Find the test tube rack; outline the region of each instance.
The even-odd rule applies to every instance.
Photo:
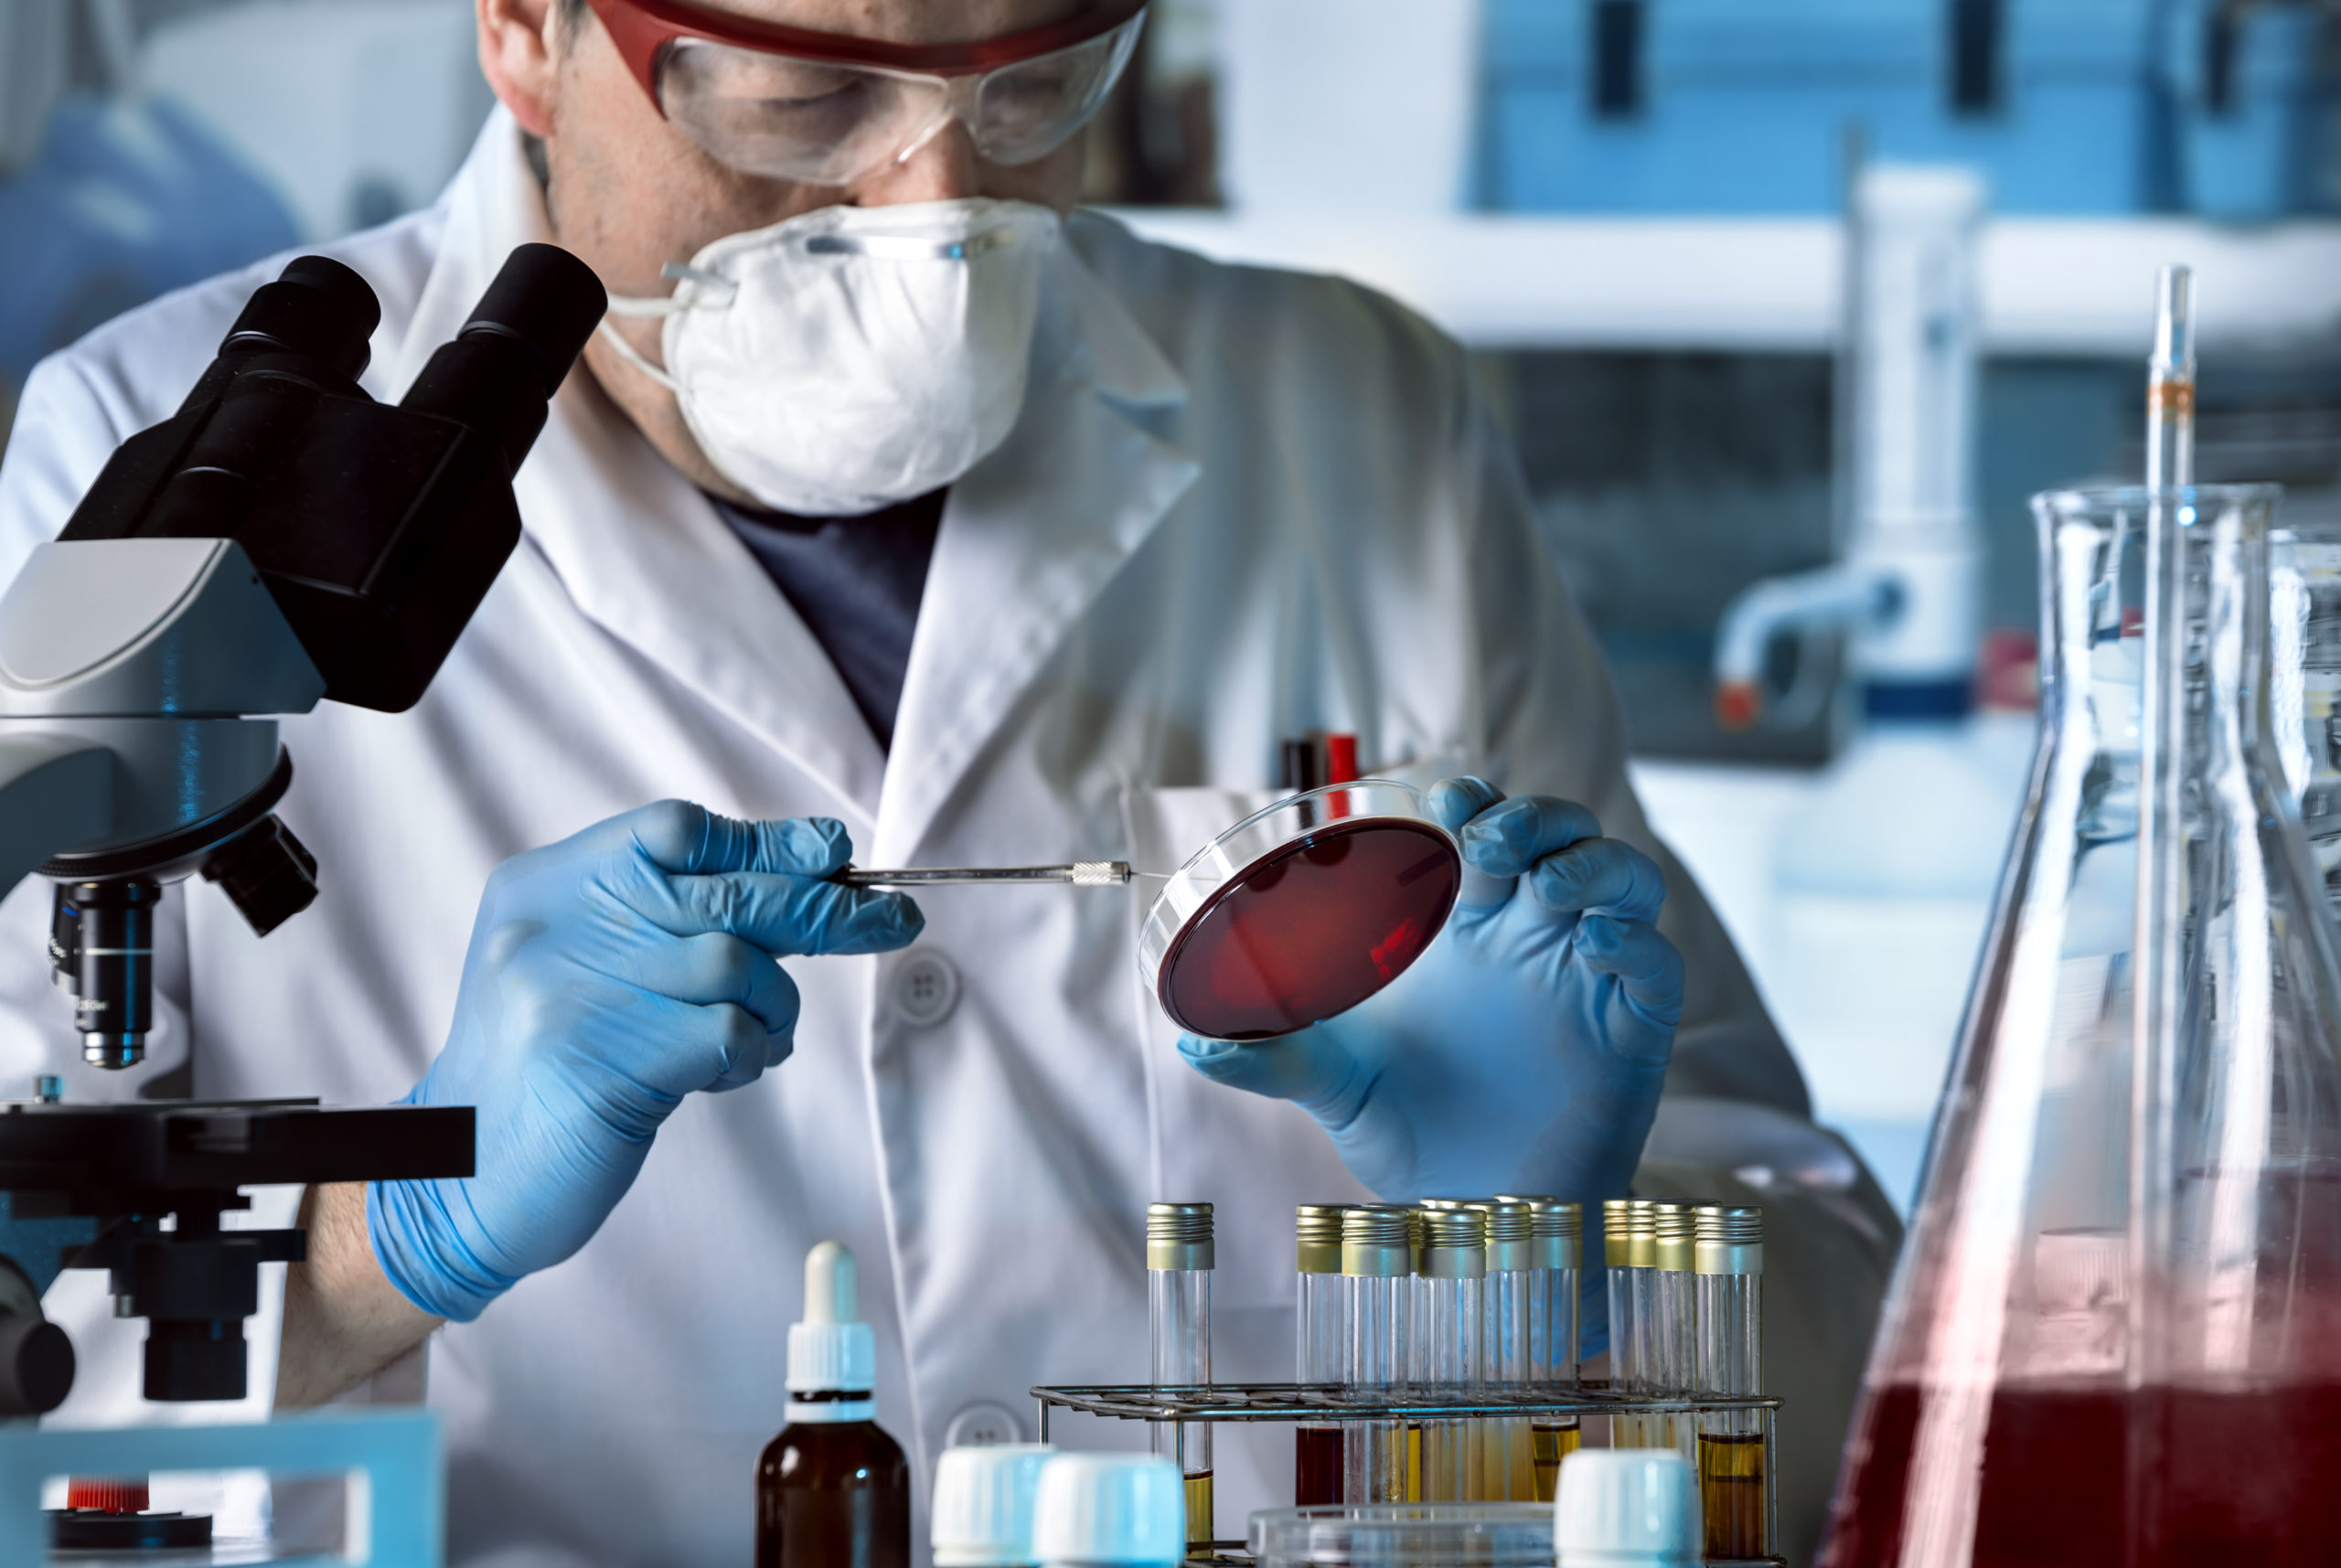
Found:
[[[1756,1412],[1762,1436],[1766,1540],[1778,1541],[1776,1420],[1783,1401],[1779,1395],[1664,1397],[1617,1392],[1598,1380],[1575,1386],[1553,1391],[1483,1390],[1468,1401],[1359,1397],[1337,1385],[1261,1383],[1196,1386],[1112,1385],[1034,1387],[1040,1442],[1050,1442],[1053,1411],[1068,1411],[1103,1418],[1154,1424],[1337,1422],[1383,1420],[1419,1421],[1567,1415],[1580,1418],[1647,1417]],[[1785,1568],[1785,1559],[1774,1556],[1750,1559],[1706,1559],[1707,1568]],[[1249,1563],[1242,1541],[1213,1541],[1213,1562],[1236,1564]]]

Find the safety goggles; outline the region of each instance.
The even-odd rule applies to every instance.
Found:
[[[750,174],[819,185],[841,185],[910,156],[956,119],[964,124],[982,157],[1003,165],[1032,163],[1060,147],[1093,115],[1129,60],[1144,18],[1145,0],[1107,0],[1061,22],[961,45],[904,45],[793,27],[670,0],[588,0],[627,67],[660,112],[721,162]]]

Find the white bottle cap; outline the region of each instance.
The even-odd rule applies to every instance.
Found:
[[[806,1300],[803,1320],[789,1328],[786,1386],[795,1397],[789,1403],[791,1423],[837,1423],[874,1419],[875,1349],[871,1326],[858,1320],[855,1261],[850,1252],[836,1241],[824,1241],[811,1249],[806,1263]],[[861,1396],[839,1399],[839,1393]]]
[[[1044,1461],[1057,1451],[1053,1445],[1016,1444],[947,1448],[939,1457],[931,1511],[931,1542],[935,1568],[987,1568],[1033,1563],[1034,1508],[1039,1477]]]
[[[1165,1456],[1126,1453],[1068,1453],[1051,1456],[1042,1466],[1035,1504],[1034,1554],[1037,1563],[1049,1565],[1101,1564],[1174,1565],[1186,1557],[1184,1482],[1177,1464]]]
[[[1555,1543],[1558,1568],[1619,1568],[1698,1563],[1702,1550],[1701,1517],[1694,1478],[1690,1465],[1675,1451],[1654,1449],[1580,1449],[1566,1456],[1560,1470],[1555,1517]]]

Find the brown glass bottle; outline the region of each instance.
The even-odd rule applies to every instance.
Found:
[[[901,1446],[872,1420],[830,1423],[793,1421],[764,1448],[759,1463],[755,1568],[907,1568],[911,1562],[911,1472]]]

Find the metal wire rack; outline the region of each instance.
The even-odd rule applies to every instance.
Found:
[[[1040,1441],[1051,1441],[1052,1412],[1072,1412],[1108,1419],[1160,1424],[1333,1423],[1376,1420],[1432,1421],[1552,1416],[1645,1418],[1753,1413],[1762,1445],[1762,1504],[1766,1541],[1777,1541],[1777,1486],[1776,1417],[1783,1403],[1780,1395],[1658,1397],[1619,1392],[1598,1381],[1561,1390],[1480,1390],[1470,1400],[1363,1397],[1340,1386],[1279,1383],[1192,1386],[1110,1385],[1034,1387]],[[1250,1563],[1243,1541],[1213,1541],[1212,1557],[1190,1559],[1232,1565]],[[1781,1564],[1778,1556],[1746,1559],[1708,1558],[1708,1566]]]
[[[1663,1398],[1617,1392],[1596,1381],[1563,1391],[1483,1391],[1470,1401],[1362,1398],[1338,1385],[1281,1384],[1216,1384],[1202,1386],[1111,1385],[1035,1387],[1029,1392],[1038,1403],[1041,1436],[1046,1441],[1053,1409],[1071,1410],[1106,1418],[1148,1422],[1266,1422],[1460,1419],[1553,1414],[1651,1416],[1753,1411],[1766,1413],[1766,1434],[1783,1400],[1778,1395]]]

